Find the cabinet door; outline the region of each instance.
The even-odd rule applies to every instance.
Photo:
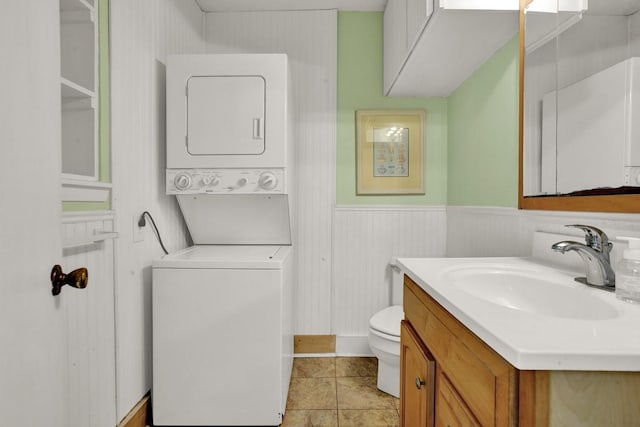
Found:
[[[405,277],[404,310],[405,318],[415,330],[422,343],[429,343],[429,350],[437,361],[438,368],[445,372],[456,393],[471,411],[480,425],[513,426],[518,415],[517,402],[517,370],[507,362],[457,320],[410,279]]]
[[[390,89],[403,64],[408,52],[407,39],[407,0],[388,0],[384,13],[383,20],[383,84],[385,93]]]
[[[438,367],[437,372],[435,405],[436,421],[435,423],[436,427],[480,427],[479,423],[475,418],[470,410],[441,369]]]
[[[401,396],[400,425],[408,427],[426,426],[430,427],[434,426],[435,361],[429,352],[420,342],[408,323],[403,321],[401,327]]]
[[[407,9],[406,13],[407,19],[407,27],[406,31],[407,35],[407,46],[410,50],[422,32],[422,30],[433,11],[433,0],[407,0]]]

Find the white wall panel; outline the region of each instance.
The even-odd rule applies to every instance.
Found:
[[[445,207],[339,207],[335,208],[334,255],[334,333],[339,336],[367,336],[370,316],[379,310],[390,305],[391,271],[389,264],[391,257],[441,257],[445,255],[447,219]]]
[[[464,256],[527,256],[531,254],[534,231],[544,231],[562,234],[575,234],[577,240],[581,241],[581,232],[568,229],[565,224],[587,224],[595,226],[603,230],[611,237],[627,234],[640,235],[640,214],[617,214],[570,212],[528,211],[509,208],[462,207],[447,207],[447,256],[453,257]]]
[[[88,269],[88,286],[84,289],[76,289],[66,286],[62,288],[60,302],[63,306],[66,316],[68,335],[67,339],[68,393],[68,410],[73,426],[102,427],[113,427],[116,423],[115,337],[114,256],[114,247],[112,238],[93,243],[79,244],[77,242],[90,242],[95,236],[95,231],[113,232],[113,214],[96,213],[78,215],[66,213],[63,217],[62,233],[63,245],[67,245],[71,242],[76,245],[63,249],[62,269],[66,274],[77,268],[84,267]]]
[[[532,233],[518,210],[510,208],[464,207],[449,207],[447,209],[447,256],[453,257],[476,256],[526,256],[530,251],[529,240],[525,237]]]
[[[169,53],[204,53],[203,14],[194,1],[174,0],[111,0],[110,7],[112,118],[112,144],[113,208],[117,211],[116,227],[120,234],[116,244],[116,294],[118,419],[122,418],[151,387],[151,261],[163,253],[149,225],[145,230],[144,241],[133,243],[133,220],[146,210],[154,216],[168,251],[172,251],[188,245],[188,234],[175,198],[165,195],[164,180],[165,166],[165,60]]]
[[[298,270],[295,305],[297,310],[295,334],[326,334],[331,332],[331,224],[335,174],[337,34],[337,11],[288,11],[284,12],[257,12],[207,13],[205,28],[208,53],[288,53],[291,68],[296,129],[294,142],[296,153],[296,180],[298,190],[294,198],[297,228],[295,243]]]

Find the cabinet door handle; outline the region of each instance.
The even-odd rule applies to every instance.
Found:
[[[422,385],[426,384],[425,383],[420,377],[416,377],[415,382],[416,387],[419,391],[421,389]]]

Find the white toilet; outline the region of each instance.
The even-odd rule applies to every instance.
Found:
[[[394,259],[390,262],[392,277],[392,305],[374,314],[370,319],[368,339],[371,350],[378,359],[378,376],[377,385],[378,389],[399,398],[400,390],[400,327],[401,321],[404,317],[402,303],[403,274],[397,266]]]

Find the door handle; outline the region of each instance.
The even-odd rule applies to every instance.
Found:
[[[88,270],[85,268],[79,268],[67,274],[63,273],[61,265],[54,265],[51,271],[50,277],[52,285],[52,293],[54,296],[60,294],[62,286],[67,285],[80,289],[86,288],[88,281]]]
[[[253,139],[263,139],[262,132],[262,122],[261,118],[254,118],[253,121]]]

